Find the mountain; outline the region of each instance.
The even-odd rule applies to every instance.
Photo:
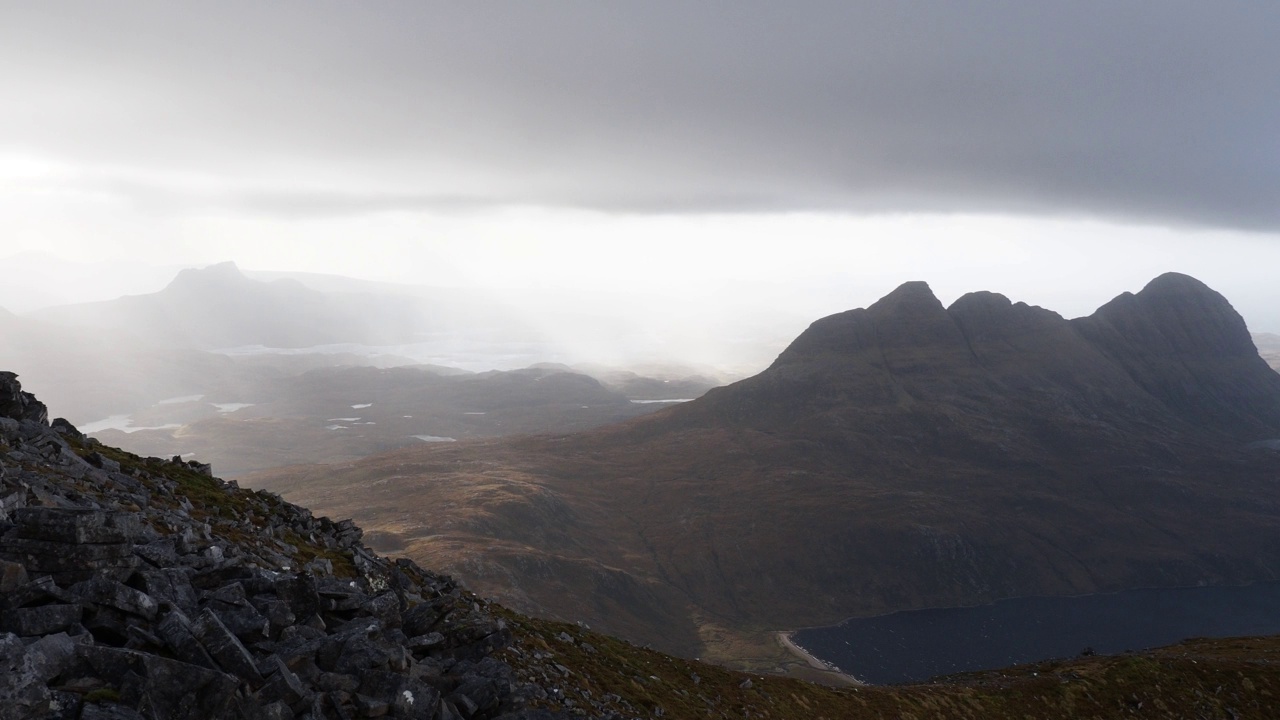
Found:
[[[579,371],[547,372],[534,369],[476,372],[419,361],[416,356],[481,367],[515,364],[524,353],[536,357],[548,348],[530,340],[518,319],[503,325],[467,323],[498,315],[496,306],[480,312],[445,303],[446,291],[439,291],[436,305],[448,312],[428,341],[395,346],[350,345],[268,351],[260,347],[218,353],[189,346],[254,341],[266,343],[373,338],[381,318],[394,317],[393,308],[430,307],[422,298],[396,299],[377,284],[344,283],[355,288],[370,286],[379,293],[316,292],[289,278],[266,282],[246,278],[233,264],[181,272],[164,292],[92,305],[57,308],[24,317],[0,312],[0,366],[17,370],[29,385],[92,435],[145,455],[201,454],[230,475],[299,462],[344,460],[420,442],[537,432],[581,430],[655,411],[668,399],[694,397],[716,382],[679,368],[663,367],[661,380],[597,366],[591,371],[626,378],[607,388]],[[355,317],[344,331],[342,321],[297,310],[309,304]],[[326,339],[312,332],[316,327],[337,334]]]
[[[227,262],[200,269],[183,269],[167,287],[156,293],[126,296],[114,300],[47,308],[29,314],[33,320],[117,331],[122,330],[173,346],[209,349],[257,345],[279,348],[295,348],[337,343],[386,344],[410,342],[430,327],[418,302],[405,298],[367,293],[325,293],[311,289],[296,280],[282,279],[266,282],[247,278],[234,263]]]
[[[651,335],[630,321],[616,321],[599,309],[584,310],[579,298],[563,292],[550,297],[538,291],[498,291],[389,284],[313,274],[244,273],[232,262],[202,268],[181,270],[161,291],[106,301],[49,307],[20,315],[0,313],[0,366],[12,368],[76,422],[95,428],[133,416],[166,414],[156,410],[171,400],[199,395],[221,405],[256,403],[269,394],[261,390],[308,369],[353,365],[384,367],[411,365],[435,367],[437,373],[520,369],[545,360],[609,360],[575,372],[599,375],[608,387],[637,400],[690,399],[729,377],[711,368],[692,369],[652,363],[658,378],[644,370],[632,377],[621,367],[637,370],[638,358],[650,355]],[[637,411],[541,425],[529,414],[497,431],[573,430],[641,414]],[[37,274],[91,276],[95,266],[43,265]],[[396,446],[395,442],[342,449],[342,458]],[[240,468],[263,467],[304,459],[287,453],[272,460],[269,452],[262,462]],[[221,436],[197,446],[221,453],[231,452]],[[187,423],[188,419],[134,423],[146,427]],[[424,434],[464,437],[472,435],[458,430]],[[140,268],[151,277],[161,269]]]
[[[388,546],[465,578],[473,588],[531,612],[577,620],[674,652],[735,661],[773,651],[765,632],[905,609],[976,604],[1014,596],[1081,594],[1138,587],[1247,582],[1280,577],[1280,456],[1265,444],[1280,437],[1280,378],[1258,355],[1242,320],[1222,296],[1187,275],[1167,274],[1075,321],[992,293],[973,293],[944,308],[924,283],[909,282],[870,306],[813,322],[763,373],[652,415],[590,432],[406,449],[335,467],[286,469],[243,479],[319,509],[357,517]],[[412,507],[452,508],[424,517]]]
[[[0,374],[0,570],[0,720],[190,720],[382,717],[451,720],[563,720],[571,717],[700,719],[749,717],[806,718],[948,717],[953,718],[1187,717],[1270,718],[1280,685],[1277,637],[1197,641],[1121,657],[1084,657],[951,677],[912,687],[824,687],[788,678],[754,676],[663,655],[578,626],[525,617],[474,595],[454,581],[403,558],[391,560],[367,549],[355,522],[316,516],[267,492],[247,491],[216,478],[207,464],[139,457],[92,441],[60,418],[49,423],[45,406],[6,372]]]

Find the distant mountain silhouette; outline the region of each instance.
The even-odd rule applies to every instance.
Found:
[[[122,297],[114,300],[49,308],[32,313],[31,319],[98,328],[125,330],[151,340],[179,346],[208,349],[253,345],[290,348],[339,343],[389,344],[413,341],[428,325],[417,302],[392,296],[363,293],[324,293],[308,288],[296,280],[257,281],[244,276],[234,263],[227,262],[200,269],[183,269],[167,287],[157,293]]]
[[[409,554],[465,577],[471,585],[529,610],[589,623],[676,651],[742,659],[743,644],[764,630],[831,623],[846,617],[933,606],[957,606],[1031,594],[1077,594],[1136,587],[1246,582],[1280,577],[1280,455],[1261,444],[1280,437],[1280,377],[1260,358],[1242,319],[1222,296],[1189,276],[1170,273],[1076,321],[991,293],[970,293],[945,309],[923,282],[905,284],[875,304],[815,321],[761,374],[652,415],[590,432],[407,449],[343,466],[288,470],[249,479],[326,512],[355,515],[367,527],[394,533]],[[415,506],[453,509],[416,524]]]
[[[1260,358],[1242,319],[1222,296],[1189,276],[1170,273],[1153,280],[1139,295],[1123,294],[1089,317],[1067,321],[1055,313],[985,292],[967,294],[945,310],[924,283],[907,283],[867,309],[838,314],[813,323],[762,375],[711,393],[703,404],[680,409],[702,421],[738,422],[775,431],[821,417],[828,410],[893,410],[912,408],[917,412],[943,403],[961,411],[976,401],[983,416],[1032,412],[1052,418],[1054,408],[1071,416],[1104,416],[1110,421],[1181,423],[1215,433],[1266,435],[1280,430],[1280,377]]]

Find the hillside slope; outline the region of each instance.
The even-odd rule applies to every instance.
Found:
[[[387,547],[464,577],[472,587],[527,611],[577,620],[678,653],[738,661],[756,651],[734,645],[752,634],[910,608],[967,605],[1020,595],[1069,595],[1135,587],[1247,582],[1280,577],[1280,456],[1255,444],[1280,437],[1280,377],[1259,358],[1242,320],[1223,297],[1190,277],[1170,273],[1076,321],[990,293],[970,293],[945,309],[923,283],[908,283],[876,304],[816,321],[765,372],[673,409],[592,432],[408,449],[337,467],[289,469],[248,479],[322,511],[358,517]]]
[[[403,717],[431,720],[555,720],[559,718],[827,718],[928,717],[976,719],[1101,717],[1268,718],[1280,689],[1280,642],[1275,637],[1193,642],[1140,654],[1063,660],[964,676],[914,687],[832,689],[790,679],[747,675],[672,657],[578,627],[529,618],[479,599],[450,580],[402,559],[390,562],[365,548],[355,523],[319,518],[268,493],[246,491],[212,477],[206,465],[140,457],[92,442],[61,419],[49,424],[45,405],[21,390],[11,372],[0,375],[0,720],[85,720]]]

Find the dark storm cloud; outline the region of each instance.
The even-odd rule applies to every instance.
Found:
[[[644,2],[434,3],[410,2],[28,3],[6,9],[0,27],[0,64],[22,71],[0,75],[0,91],[18,101],[0,117],[0,143],[79,162],[138,166],[289,183],[320,179],[348,201],[331,204],[332,193],[295,190],[239,199],[264,211],[323,212],[426,207],[435,202],[537,203],[646,211],[828,209],[857,211],[969,211],[1096,214],[1116,218],[1277,229],[1280,220],[1280,4],[1179,2],[696,3],[650,0]]]

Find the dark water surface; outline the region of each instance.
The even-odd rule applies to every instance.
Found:
[[[806,629],[794,634],[794,641],[814,655],[867,682],[875,684],[918,682],[942,674],[996,668],[1045,659],[1076,656],[1088,646],[1103,655],[1166,645],[1191,637],[1220,637],[1280,634],[1280,581],[1233,587],[1207,587],[1133,590],[1116,593],[1063,598],[1016,598],[978,607],[920,610],[851,620],[834,627]]]

